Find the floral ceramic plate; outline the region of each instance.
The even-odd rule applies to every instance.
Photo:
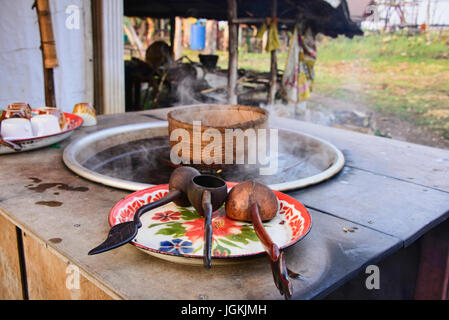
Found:
[[[141,217],[142,225],[136,237],[131,243],[149,254],[171,261],[181,263],[202,265],[203,251],[204,219],[191,207],[187,208],[179,207],[172,202],[146,213]],[[243,261],[242,259],[265,254],[265,251],[255,232],[251,223],[236,221],[226,217],[224,207],[214,212],[212,217],[213,233],[212,253],[213,265]],[[306,208],[296,200],[282,193],[274,191],[279,201],[280,209],[275,218],[264,224],[268,233],[281,249],[291,246],[303,238],[309,231],[311,227],[311,218]],[[168,193],[168,185],[160,185],[135,192],[118,202],[112,209],[109,216],[110,227],[123,222],[131,221],[136,210],[144,204],[156,201]],[[230,189],[236,183],[228,183]]]
[[[76,115],[68,113],[64,113],[66,118],[67,123],[61,132],[49,135],[22,139],[7,139],[10,141],[21,146],[22,148],[21,152],[32,150],[48,146],[59,142],[69,137],[73,132],[73,131],[81,126],[83,122],[82,118]],[[0,154],[17,153],[13,149],[0,145]]]

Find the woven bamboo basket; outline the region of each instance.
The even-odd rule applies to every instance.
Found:
[[[173,151],[175,144],[179,150],[182,147],[191,151],[186,155],[178,151],[178,155],[182,160],[182,164],[198,165],[202,167],[213,167],[215,168],[230,164],[235,164],[236,158],[236,139],[234,136],[231,151],[225,143],[227,129],[240,129],[245,132],[248,129],[254,129],[257,136],[259,129],[264,129],[268,128],[268,112],[264,109],[257,107],[238,105],[198,105],[175,110],[168,114],[168,125],[170,140],[170,145]],[[216,129],[211,131],[221,135],[221,153],[215,154],[211,144],[216,138],[204,135],[211,132],[209,129]],[[172,134],[175,129],[184,129],[183,133],[188,134],[189,139],[181,138],[177,140],[173,139]],[[244,148],[245,159],[247,159],[248,147],[248,141],[246,138]],[[194,130],[194,121],[201,121],[201,131],[197,126]],[[229,163],[229,152],[232,152],[233,163]],[[204,154],[209,155],[204,158]]]

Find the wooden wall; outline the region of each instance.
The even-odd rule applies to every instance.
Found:
[[[17,228],[13,223],[0,214],[0,300],[20,300],[24,299],[37,300],[112,300],[112,297],[82,274],[77,267],[59,256],[43,242]]]
[[[16,227],[7,220],[7,219],[0,215],[0,300],[12,300],[23,299],[21,278],[19,254],[18,248]]]

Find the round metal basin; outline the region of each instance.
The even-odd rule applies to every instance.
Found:
[[[84,136],[73,142],[65,149],[63,159],[67,167],[80,176],[95,182],[117,188],[134,191],[160,184],[166,184],[174,167],[169,160],[170,149],[167,122],[149,122],[149,123],[126,125],[103,130]],[[287,130],[279,129],[278,134],[278,160],[276,173],[271,175],[260,175],[260,168],[253,165],[233,165],[219,169],[199,169],[205,173],[215,174],[228,181],[239,182],[253,179],[266,184],[273,190],[284,191],[301,188],[327,180],[339,172],[344,167],[344,156],[337,148],[328,142],[312,136]]]

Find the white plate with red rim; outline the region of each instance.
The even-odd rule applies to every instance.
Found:
[[[7,154],[11,153],[22,152],[36,149],[52,145],[61,141],[69,137],[73,132],[73,131],[81,126],[83,122],[82,118],[76,115],[68,113],[64,113],[66,118],[67,123],[64,128],[61,132],[49,135],[35,137],[22,139],[5,139],[6,141],[10,141],[21,146],[22,150],[20,151],[16,151],[6,146],[0,144],[0,154]]]
[[[141,218],[142,224],[135,239],[131,241],[133,245],[147,253],[162,259],[178,263],[199,265],[203,264],[203,250],[204,218],[199,215],[193,207],[185,208],[170,203],[145,213]],[[213,213],[212,222],[213,227],[212,264],[217,265],[242,262],[248,258],[257,257],[266,253],[253,228],[252,223],[237,221],[227,218],[223,207]],[[265,228],[276,244],[282,249],[292,246],[303,238],[311,230],[311,218],[307,210],[301,203],[289,196],[278,191],[274,191],[279,201],[280,208],[275,218],[264,223]],[[123,222],[131,221],[137,209],[143,205],[157,200],[168,194],[168,185],[159,185],[132,193],[117,203],[111,210],[109,216],[110,227]],[[228,181],[228,189],[236,184]]]

